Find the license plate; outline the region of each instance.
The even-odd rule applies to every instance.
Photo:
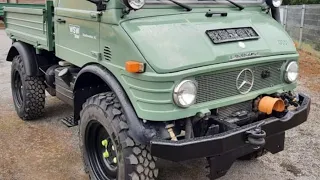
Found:
[[[211,30],[207,30],[206,33],[212,41],[212,42],[216,44],[230,42],[237,41],[250,40],[259,39],[259,35],[258,34],[253,28],[249,27],[240,27],[242,28],[237,28],[221,29]]]

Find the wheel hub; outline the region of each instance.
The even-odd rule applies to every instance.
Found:
[[[86,147],[88,155],[89,160],[92,168],[97,177],[100,177],[101,179],[114,180],[117,178],[118,165],[117,152],[112,140],[110,136],[104,127],[98,121],[92,120],[90,124],[88,125],[86,135]]]
[[[117,160],[116,153],[114,146],[112,145],[113,144],[109,145],[109,141],[106,139],[105,139],[101,141],[102,146],[106,149],[105,150],[102,155],[103,155],[104,158],[112,164],[110,165],[115,165],[117,164]],[[111,150],[110,148],[111,146]]]

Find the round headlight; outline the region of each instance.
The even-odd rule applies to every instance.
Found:
[[[269,5],[268,6],[275,8],[277,8],[281,6],[283,0],[268,0],[265,2]]]
[[[125,4],[131,9],[136,10],[141,9],[145,4],[145,0],[124,0]]]
[[[197,84],[195,81],[191,80],[184,80],[175,87],[173,97],[175,104],[181,107],[185,108],[190,106],[194,104],[196,99],[197,89]]]
[[[298,73],[299,67],[297,63],[298,62],[292,61],[294,62],[290,62],[287,66],[286,68],[285,79],[288,83],[291,83],[296,81],[298,77]]]

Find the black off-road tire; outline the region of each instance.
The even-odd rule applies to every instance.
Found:
[[[19,117],[23,120],[31,120],[36,119],[42,116],[44,112],[45,104],[45,85],[43,77],[33,76],[27,76],[25,69],[24,64],[20,55],[14,57],[12,62],[11,77],[11,84],[12,94],[16,111]],[[21,87],[19,91],[18,84],[20,78]]]
[[[266,154],[268,152],[264,149],[262,150],[256,151],[249,154],[243,156],[237,159],[244,161],[248,161],[256,159]]]
[[[112,143],[115,147],[118,161],[117,180],[155,180],[158,175],[158,170],[156,167],[156,158],[151,155],[147,146],[136,143],[128,134],[128,127],[126,119],[119,101],[113,92],[107,92],[105,93],[98,94],[88,99],[84,104],[80,116],[81,116],[79,128],[80,138],[80,146],[83,156],[85,168],[86,171],[92,180],[110,180],[107,178],[100,178],[92,164],[92,160],[89,159],[90,150],[87,146],[86,137],[86,133],[88,133],[89,125],[93,121],[98,121],[105,129],[110,136]]]

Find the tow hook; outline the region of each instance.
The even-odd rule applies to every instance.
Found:
[[[266,132],[260,128],[265,123],[263,120],[263,122],[257,125],[257,126],[250,130],[246,131],[247,137],[247,143],[253,145],[254,147],[254,149],[259,149],[265,145],[266,141],[265,142]]]

